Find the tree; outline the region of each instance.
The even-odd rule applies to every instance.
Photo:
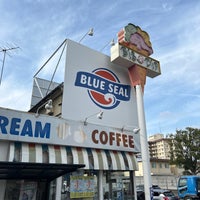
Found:
[[[170,147],[170,162],[171,164],[175,164],[179,166],[181,165],[184,169],[185,170],[184,174],[192,174],[196,175],[196,174],[200,173],[200,129],[188,127],[184,130],[176,130],[176,134],[170,134],[169,136],[171,139],[169,143]]]

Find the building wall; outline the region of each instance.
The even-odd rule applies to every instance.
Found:
[[[150,136],[149,136],[148,140],[151,141],[159,140],[165,137],[164,136],[163,134],[155,134]]]
[[[152,139],[148,141],[149,147],[150,157],[154,158],[165,159],[169,159],[170,157],[169,150],[170,150],[168,142],[170,140],[167,138],[160,138],[158,139],[152,140]]]
[[[170,153],[169,152],[170,150],[168,142],[169,138],[164,138],[163,134],[157,134],[150,137],[148,143],[149,143],[150,163],[150,167],[152,183],[153,185],[157,185],[162,188],[164,189],[168,189],[173,190],[175,193],[177,189],[177,182],[180,175],[182,175],[183,169],[175,165],[170,165],[169,162],[170,161],[169,157]],[[140,157],[138,161],[138,171],[135,172],[136,180],[136,185],[144,185],[143,171],[142,158]]]
[[[170,164],[169,166],[169,161],[167,160],[163,160],[165,161],[160,160],[156,159],[158,160],[154,160],[150,162],[151,175],[173,175],[171,169]],[[138,164],[138,171],[135,172],[135,175],[138,176],[143,176],[143,168],[142,161],[139,161]]]
[[[177,182],[180,175],[182,174],[183,170],[182,168],[178,168],[178,167],[174,165],[174,166],[169,165],[168,161],[162,162],[158,160],[155,160],[150,162],[151,174],[152,183],[153,185],[157,185],[162,188],[165,189],[169,189],[175,191],[177,190]],[[138,171],[135,172],[136,180],[136,185],[144,185],[143,170],[143,168],[142,161],[139,161],[138,164]]]
[[[177,190],[177,186],[178,178],[177,176],[161,175],[160,176],[156,175],[157,176],[153,175],[151,176],[152,180],[152,183],[153,185],[157,185],[163,189],[169,189],[175,191]],[[143,176],[136,176],[136,185],[144,185]]]

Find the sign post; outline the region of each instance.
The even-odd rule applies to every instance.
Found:
[[[143,169],[143,174],[145,194],[145,199],[150,200],[151,198],[150,190],[152,185],[150,165],[150,161],[148,145],[146,129],[146,125],[144,107],[143,98],[144,86],[146,82],[146,75],[152,78],[157,76],[161,74],[159,61],[156,60],[149,57],[153,52],[150,40],[148,34],[139,27],[132,24],[129,24],[122,29],[118,34],[118,44],[117,44],[111,48],[111,61],[123,67],[128,68],[128,72],[130,80],[131,86],[135,88],[138,114],[138,120],[140,131],[140,138],[141,150]]]

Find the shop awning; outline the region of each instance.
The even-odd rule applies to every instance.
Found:
[[[125,152],[109,150],[94,149],[88,148],[75,147],[71,147],[52,145],[37,144],[29,143],[25,143],[13,142],[10,144],[9,161],[25,162],[27,163],[31,162],[32,163],[47,163],[51,164],[56,163],[56,164],[85,165],[84,169],[103,170],[138,170],[138,165],[136,159],[135,154],[131,152]]]
[[[37,163],[17,162],[0,162],[0,179],[16,179],[14,180],[20,179],[37,180],[46,181],[50,181],[56,179],[56,178],[61,176],[70,172],[76,171],[79,167],[80,168],[84,167],[84,165],[79,165],[61,164]]]
[[[73,157],[73,163],[78,164],[84,163],[85,165],[85,169],[104,170],[137,170],[138,168],[137,162],[134,153],[117,151],[109,150],[92,149],[88,148],[71,148],[72,153]]]

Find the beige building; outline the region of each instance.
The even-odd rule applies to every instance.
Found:
[[[169,143],[168,143],[170,139],[169,138],[165,138],[163,134],[156,134],[151,136],[150,135],[148,142],[149,146],[150,160],[150,167],[151,171],[152,183],[154,185],[158,185],[162,188],[173,189],[171,190],[176,190],[178,177],[182,174],[183,170],[183,169],[174,165],[170,165],[170,156],[169,149],[170,151]],[[143,171],[142,158],[138,158],[138,164],[139,170],[135,172],[136,177],[137,177],[136,181],[137,185],[143,184]]]
[[[149,145],[149,150],[150,156],[151,158],[166,159],[170,159],[170,157],[169,150],[170,152],[169,141],[170,139],[169,138],[165,138],[163,134],[156,134],[151,136],[150,136],[148,141]]]

